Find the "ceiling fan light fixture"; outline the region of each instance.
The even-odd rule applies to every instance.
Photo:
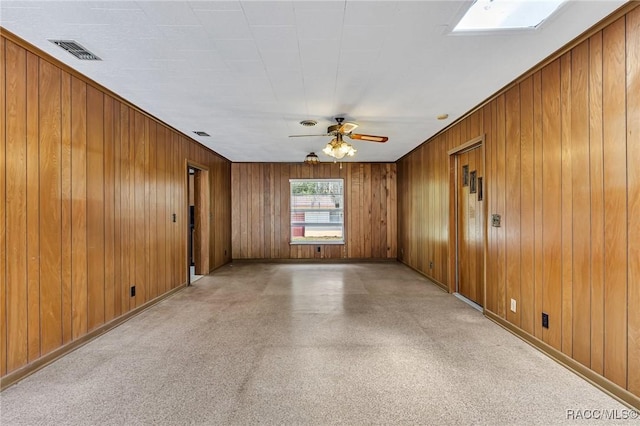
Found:
[[[319,159],[317,155],[313,152],[311,152],[305,157],[304,162],[306,164],[311,165],[315,165],[319,164]]]
[[[337,159],[341,159],[347,156],[354,156],[357,151],[353,146],[349,144],[340,138],[334,138],[327,144],[323,150],[323,152],[327,155]]]

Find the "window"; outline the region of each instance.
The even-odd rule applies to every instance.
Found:
[[[566,0],[549,0],[541,1],[519,0],[476,0],[471,6],[454,29],[453,32],[477,31],[513,29],[535,29],[539,25],[559,8]]]
[[[291,244],[344,244],[344,212],[343,179],[290,179],[290,203]]]

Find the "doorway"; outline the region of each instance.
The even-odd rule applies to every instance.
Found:
[[[462,296],[480,307],[484,306],[484,271],[485,261],[484,256],[485,226],[485,205],[484,158],[482,138],[477,138],[449,152],[451,165],[450,191],[450,205],[453,213],[450,220],[453,244],[452,251],[453,268],[454,286],[450,290]]]
[[[210,272],[210,258],[209,254],[210,238],[210,207],[209,184],[209,171],[205,167],[191,163],[187,163],[187,219],[187,260],[188,280],[189,286],[191,284]]]

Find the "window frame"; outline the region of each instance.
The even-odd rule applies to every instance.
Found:
[[[346,245],[346,234],[345,218],[346,214],[345,201],[345,183],[343,178],[291,178],[289,181],[289,241],[290,245]],[[295,241],[293,235],[293,230],[294,226],[293,215],[294,211],[299,210],[294,208],[293,188],[292,184],[298,182],[333,182],[340,183],[341,187],[341,197],[340,208],[329,208],[305,209],[306,212],[318,211],[327,212],[333,212],[331,211],[341,212],[341,228],[342,240],[324,240],[320,239],[316,240],[300,241]],[[321,222],[315,224],[322,227]],[[335,222],[336,226],[339,223]]]

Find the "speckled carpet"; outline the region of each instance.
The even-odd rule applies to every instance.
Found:
[[[226,266],[11,387],[0,394],[1,425],[238,424],[483,424],[491,425],[575,424],[577,410],[625,410],[624,406],[493,323],[459,299],[444,292],[413,271],[398,263],[366,263],[358,264],[239,264]]]

